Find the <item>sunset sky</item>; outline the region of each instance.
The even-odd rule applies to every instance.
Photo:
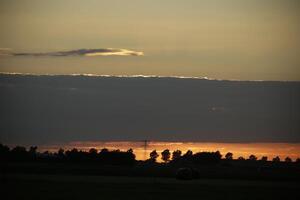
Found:
[[[140,74],[147,75],[207,77],[221,79],[256,80],[300,80],[300,3],[296,0],[188,0],[132,0],[128,1],[120,0],[50,0],[46,1],[32,0],[0,0],[0,72],[12,72],[42,74],[67,74],[82,73],[120,75],[133,75]],[[103,52],[112,50],[118,53],[94,56],[78,55],[52,56],[47,53],[78,50],[79,49],[99,49]],[[16,56],[17,53],[26,54],[21,56]],[[35,56],[41,53],[45,56]]]
[[[248,156],[250,151],[260,156],[288,155],[294,159],[299,156],[300,140],[300,0],[294,0],[42,0],[0,0],[0,142],[10,145],[39,145],[46,150],[58,144],[68,148],[75,144],[82,148],[93,147],[101,148],[108,144],[98,141],[154,141],[163,144],[156,149],[173,148],[213,151],[220,149],[223,153],[230,150],[236,155]],[[138,158],[143,158],[145,152],[143,147],[136,146]],[[175,146],[169,142],[178,142],[182,145]],[[126,148],[114,142],[116,148]],[[95,146],[87,146],[90,141]]]

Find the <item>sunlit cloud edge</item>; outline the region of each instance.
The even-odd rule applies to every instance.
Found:
[[[0,56],[30,56],[34,57],[47,56],[61,57],[68,56],[85,56],[89,57],[94,56],[143,56],[145,52],[131,50],[127,49],[117,48],[108,48],[88,49],[78,49],[66,51],[62,51],[44,52],[15,52],[8,48],[0,48]]]

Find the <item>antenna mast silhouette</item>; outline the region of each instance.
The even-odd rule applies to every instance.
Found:
[[[144,150],[144,160],[148,159],[147,158],[147,149],[149,141],[147,140],[142,141],[145,143],[143,144]]]

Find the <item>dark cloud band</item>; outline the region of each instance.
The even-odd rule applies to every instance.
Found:
[[[66,51],[48,52],[42,53],[44,52],[32,53],[23,52],[21,53],[15,53],[11,51],[8,49],[0,49],[0,55],[5,56],[143,56],[144,54],[145,53],[126,49],[106,48],[102,48],[100,49],[81,49]]]

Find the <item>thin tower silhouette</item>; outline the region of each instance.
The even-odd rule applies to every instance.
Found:
[[[148,159],[147,158],[147,149],[149,141],[148,140],[145,140],[143,141],[144,145],[143,143],[144,151],[144,160]]]

